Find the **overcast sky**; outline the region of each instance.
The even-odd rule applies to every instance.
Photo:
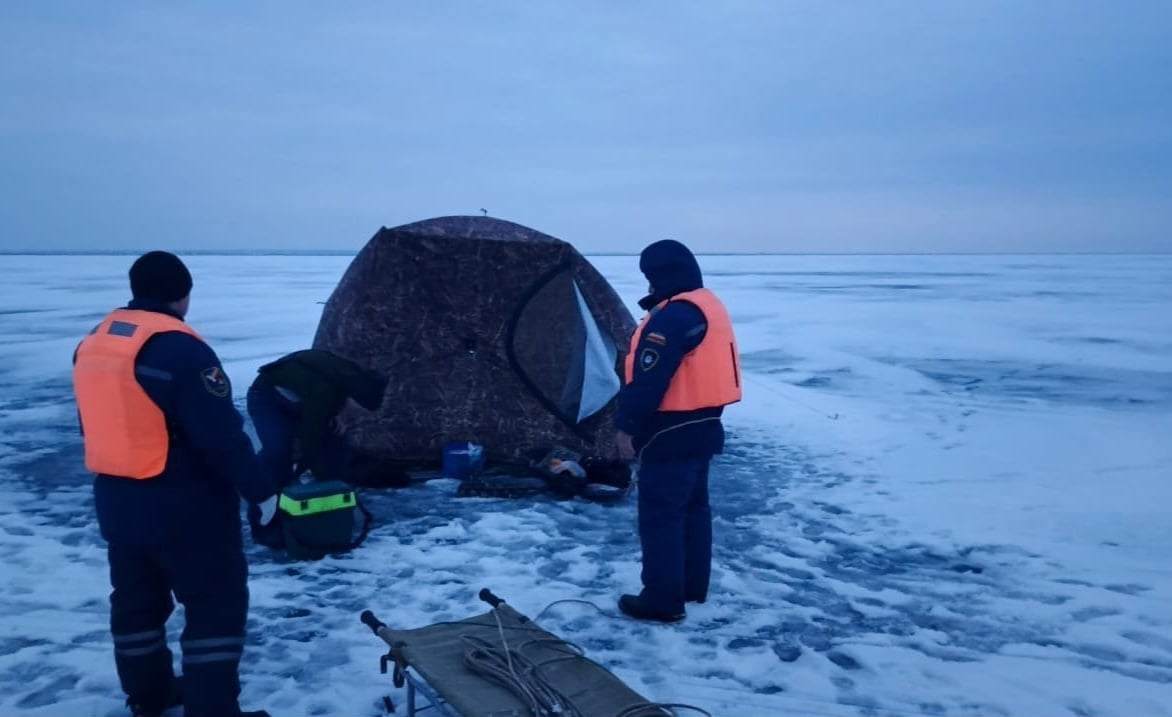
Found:
[[[372,2],[67,2],[11,0],[0,4],[0,250],[358,249],[379,227],[481,210],[569,240],[584,252],[637,251],[649,241],[673,236],[701,251],[806,252],[1172,251],[1172,1],[1005,0],[861,2],[762,0]]]

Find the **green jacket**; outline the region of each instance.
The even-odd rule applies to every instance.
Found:
[[[330,422],[342,409],[349,397],[369,410],[377,410],[381,404],[386,385],[385,379],[349,360],[324,350],[310,349],[294,352],[259,368],[257,382],[288,389],[300,398],[300,420],[298,439],[301,456],[297,471],[310,470],[321,475],[321,448],[326,431],[330,430]]]

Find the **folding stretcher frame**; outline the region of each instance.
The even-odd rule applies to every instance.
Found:
[[[393,681],[396,687],[407,687],[407,716],[414,717],[422,710],[433,709],[446,717],[517,717],[559,714],[592,717],[661,717],[672,714],[662,707],[653,705],[605,668],[581,654],[577,648],[546,631],[484,589],[479,596],[494,607],[489,611],[461,621],[441,622],[417,629],[393,630],[378,620],[368,609],[361,618],[390,648],[380,661],[384,674],[389,663],[393,664]],[[469,668],[465,661],[481,654],[478,644],[506,651],[534,667],[534,672],[566,702],[559,712],[535,708],[532,702],[524,700],[518,693]],[[518,663],[508,666],[513,677],[524,672]],[[418,707],[416,693],[423,694],[429,705]]]

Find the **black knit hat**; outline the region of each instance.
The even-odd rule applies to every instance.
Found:
[[[139,257],[129,270],[130,284],[133,298],[141,300],[151,300],[165,302],[177,301],[189,295],[193,285],[192,276],[181,260],[173,254],[163,251],[151,251]]]

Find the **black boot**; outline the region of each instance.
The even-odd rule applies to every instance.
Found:
[[[179,706],[183,704],[182,693],[182,676],[178,676],[173,681],[170,695],[163,704],[147,704],[132,698],[127,699],[126,704],[134,717],[159,717],[168,709]]]
[[[634,618],[665,623],[674,623],[682,621],[687,615],[682,610],[677,613],[663,611],[654,609],[646,604],[646,599],[641,595],[623,594],[619,601],[619,607],[622,612]]]
[[[125,704],[130,710],[133,717],[161,717],[169,709],[180,706],[182,703],[181,699],[177,698],[164,706],[153,706],[135,702],[129,698]]]

